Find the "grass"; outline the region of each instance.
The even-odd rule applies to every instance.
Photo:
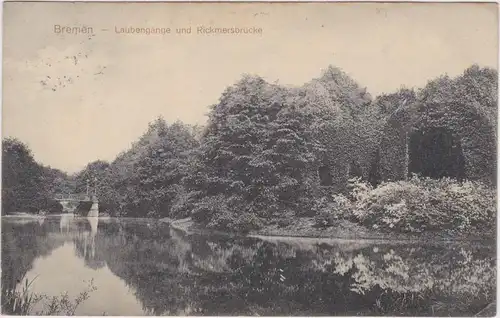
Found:
[[[30,281],[27,279],[21,279],[24,283],[21,290],[17,290],[16,288],[2,288],[2,314],[13,315],[59,315],[74,316],[79,305],[90,297],[90,293],[97,289],[91,280],[88,288],[78,294],[78,296],[74,299],[70,299],[67,292],[60,295],[50,297],[44,294],[37,294],[31,291],[31,287],[36,279],[36,277]],[[42,303],[42,309],[38,311],[34,311],[35,305]]]
[[[14,288],[10,289],[2,288],[2,313],[12,315],[29,315],[31,312],[34,304],[40,300],[34,294],[29,291],[31,286],[36,278],[36,277],[30,281],[27,279],[24,280],[21,291],[18,291]]]

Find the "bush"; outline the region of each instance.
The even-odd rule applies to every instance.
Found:
[[[315,222],[316,226],[321,227],[326,227],[333,226],[338,220],[343,219],[351,219],[353,215],[352,213],[353,209],[352,202],[348,198],[341,194],[335,194],[329,199],[326,197],[321,198],[318,202],[316,207],[317,213],[315,217]]]
[[[44,294],[37,294],[31,291],[34,280],[29,281],[26,278],[20,289],[14,289],[3,286],[1,290],[2,302],[2,313],[9,315],[47,316],[56,315],[74,316],[78,306],[89,298],[91,293],[98,289],[93,285],[93,281],[91,280],[88,287],[77,295],[73,300],[69,297],[67,292],[60,295],[50,297]],[[39,303],[41,303],[43,310],[34,312],[34,306]]]
[[[217,213],[206,227],[210,228],[232,232],[236,232],[245,234],[253,230],[257,230],[261,228],[263,224],[259,218],[253,214],[244,212],[240,214],[230,213]]]
[[[494,189],[490,188],[479,182],[468,181],[460,183],[455,180],[447,178],[440,179],[420,178],[414,175],[409,181],[387,182],[374,189],[370,186],[357,180],[352,186],[351,196],[354,201],[354,215],[359,222],[370,227],[386,230],[406,232],[418,232],[440,230],[469,233],[474,232],[489,232],[493,233],[496,227],[496,193]]]
[[[206,226],[208,228],[230,232],[236,232],[244,234],[248,233],[252,230],[256,230],[261,228],[263,224],[261,220],[255,215],[247,212],[236,213],[233,211],[231,211],[226,208],[218,211],[217,213],[212,214],[212,217]]]
[[[191,213],[192,221],[205,225],[209,223],[213,216],[221,211],[227,211],[227,198],[223,195],[215,195],[217,196],[202,197],[199,201],[194,207]]]
[[[278,227],[283,228],[288,226],[292,224],[293,223],[293,219],[290,217],[288,217],[284,216],[286,217],[277,220]]]
[[[260,218],[253,214],[245,211],[244,207],[242,205],[242,199],[237,196],[233,196],[227,197],[221,194],[214,196],[202,198],[195,206],[191,214],[193,221],[204,225],[208,228],[233,232],[248,233],[249,231],[261,228],[263,224]]]
[[[198,192],[190,192],[186,191],[182,186],[176,196],[171,209],[170,213],[170,217],[174,219],[180,219],[185,218],[190,216],[192,211],[195,209],[195,203],[199,194]]]

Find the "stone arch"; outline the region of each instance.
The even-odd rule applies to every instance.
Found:
[[[390,117],[385,125],[380,145],[379,174],[383,181],[405,180],[412,171],[411,161],[412,149],[412,138],[419,134],[442,134],[434,140],[446,139],[458,149],[449,152],[450,157],[457,161],[455,168],[457,169],[456,173],[443,173],[443,177],[448,174],[460,176],[456,179],[480,180],[489,184],[496,183],[496,133],[494,125],[489,121],[487,116],[474,106],[460,103],[415,103],[399,109]],[[461,169],[456,165],[462,165]]]

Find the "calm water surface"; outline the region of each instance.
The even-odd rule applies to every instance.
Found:
[[[263,239],[245,237],[237,238],[218,235],[187,235],[155,220],[119,219],[95,219],[64,217],[36,219],[3,217],[2,222],[2,288],[20,288],[23,279],[34,279],[31,289],[34,293],[55,296],[67,292],[71,299],[86,290],[91,282],[96,288],[77,309],[76,315],[364,315],[470,315],[476,313],[494,300],[496,282],[495,247],[478,244],[422,244],[402,243],[394,244],[359,241]],[[44,303],[40,301],[34,310],[43,310]]]

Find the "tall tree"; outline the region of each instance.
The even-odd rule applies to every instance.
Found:
[[[223,93],[219,103],[212,107],[205,135],[201,142],[196,172],[188,178],[187,183],[194,195],[193,217],[197,221],[213,227],[235,230],[257,226],[260,222],[259,218],[264,219],[298,214],[310,210],[314,202],[315,187],[320,183],[317,174],[318,164],[325,155],[327,141],[318,139],[321,128],[330,122],[342,122],[342,116],[354,116],[346,110],[352,108],[356,111],[355,102],[344,106],[343,102],[350,94],[338,94],[339,101],[329,99],[330,95],[328,89],[323,89],[324,94],[320,94],[316,88],[324,88],[325,84],[320,81],[301,88],[287,88],[266,83],[261,77],[246,76]],[[338,136],[331,134],[332,140]],[[326,85],[330,89],[334,88]]]
[[[34,212],[44,207],[46,199],[43,189],[42,176],[42,168],[36,163],[30,150],[27,145],[16,139],[12,138],[6,138],[2,142],[2,213],[29,211]]]
[[[96,162],[90,165],[80,173],[78,177],[80,188],[84,186],[86,179],[97,177],[97,185],[101,204],[104,210],[111,214],[116,215],[140,217],[159,217],[170,216],[173,205],[177,197],[177,193],[184,190],[180,187],[181,179],[185,176],[188,163],[189,152],[199,144],[195,134],[200,134],[200,129],[178,122],[169,125],[163,118],[159,117],[148,125],[148,129],[130,149],[122,153],[110,164],[102,162]]]

